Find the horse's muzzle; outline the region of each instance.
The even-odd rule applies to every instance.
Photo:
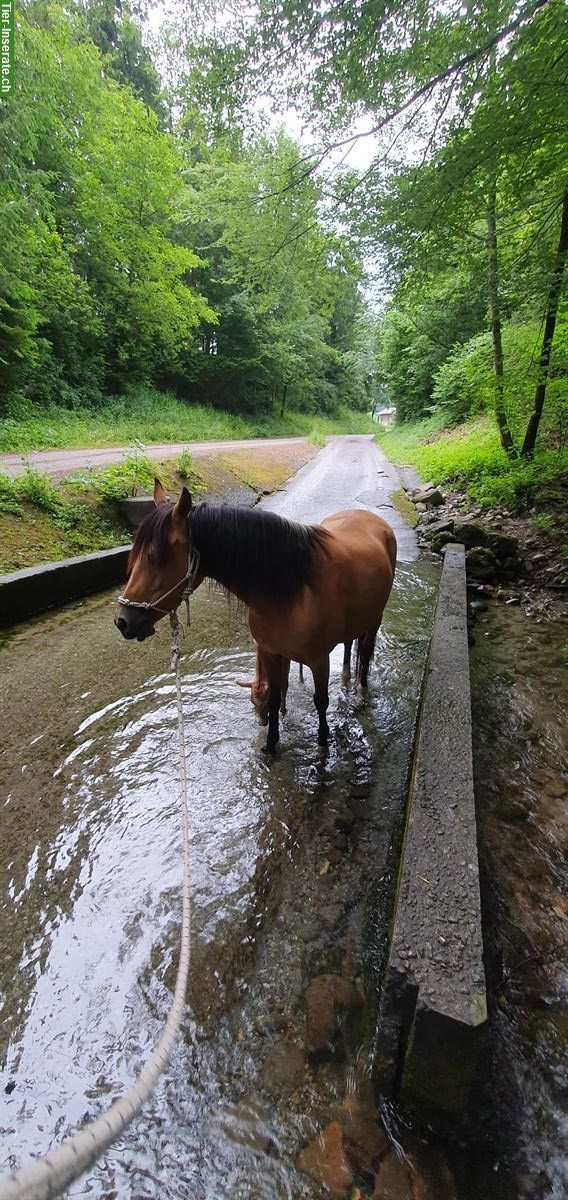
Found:
[[[114,618],[114,624],[122,635],[127,640],[132,640],[136,639],[140,642],[153,635],[155,631],[153,623],[153,618],[148,616],[147,611],[138,611],[127,615],[119,614]]]

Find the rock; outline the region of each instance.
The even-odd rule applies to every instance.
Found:
[[[334,833],[332,841],[336,849],[343,853],[347,851],[348,847],[348,840],[345,832],[338,830]]]
[[[338,829],[346,833],[350,833],[354,824],[355,818],[350,808],[346,805],[339,807],[334,814],[334,823]]]
[[[328,849],[327,856],[328,861],[331,865],[336,866],[341,862],[342,858],[342,854],[341,850],[334,846],[333,846]]]
[[[375,1186],[371,1200],[417,1200],[412,1186],[410,1169],[407,1163],[399,1160],[395,1153],[391,1151],[381,1164],[375,1179]]]
[[[296,1163],[297,1169],[309,1175],[324,1186],[335,1196],[347,1196],[353,1180],[352,1173],[343,1146],[342,1130],[339,1122],[335,1121],[325,1126],[317,1139],[306,1147],[299,1156]]]
[[[507,797],[499,803],[499,812],[500,816],[503,820],[516,823],[525,821],[530,817],[531,811],[528,805],[517,799]]]
[[[458,539],[449,531],[437,533],[431,540],[430,545],[431,550],[435,553],[441,553],[442,549],[448,544],[455,544]]]
[[[427,1145],[423,1145],[412,1153],[412,1163],[416,1173],[414,1177],[415,1183],[416,1200],[457,1200],[457,1194],[455,1182],[452,1172],[443,1153]]]
[[[437,520],[433,513],[430,522],[424,532],[425,537],[430,538],[435,536],[436,534],[448,532],[453,533],[455,521],[451,518],[444,520]]]
[[[519,548],[518,539],[513,536],[501,533],[496,533],[488,532],[486,544],[499,559],[513,558],[517,557]]]
[[[454,521],[454,533],[456,541],[463,544],[467,547],[483,547],[488,545],[488,540],[489,536],[487,530],[482,526],[473,522],[467,521]]]
[[[304,1002],[306,1021],[306,1050],[309,1055],[316,1058],[344,1058],[350,1045],[357,1042],[360,1024],[362,1005],[361,998],[355,986],[338,975],[324,974],[313,978],[304,993]]]
[[[522,572],[523,566],[522,561],[518,558],[506,557],[501,562],[501,573],[506,578],[515,578]]]
[[[343,913],[343,905],[338,903],[331,903],[320,908],[320,918],[323,925],[329,928],[333,928],[339,921]]]
[[[425,503],[418,501],[416,504],[416,510],[420,513],[424,513],[428,511],[428,507]]]
[[[419,1148],[401,1162],[393,1151],[382,1161],[376,1177],[373,1200],[457,1200],[456,1186],[452,1173],[443,1154],[425,1145]]]
[[[360,798],[356,796],[349,797],[348,803],[355,820],[369,820],[372,814],[370,805],[368,799]]]
[[[357,798],[366,798],[370,795],[371,789],[371,781],[361,781],[359,782],[352,782],[350,786],[350,798],[354,797]]]
[[[429,490],[423,489],[413,494],[413,501],[416,505],[423,504],[428,508],[440,506],[444,503],[444,498],[442,492],[437,488],[433,488]]]
[[[372,1103],[363,1101],[356,1095],[349,1093],[344,1100],[340,1118],[343,1130],[344,1142],[351,1160],[362,1173],[374,1175],[379,1159],[389,1145],[386,1134],[379,1122],[378,1115]]]
[[[290,1041],[283,1039],[274,1044],[265,1058],[262,1070],[262,1084],[266,1090],[277,1095],[288,1096],[303,1084],[305,1061],[303,1051]]]
[[[466,551],[466,571],[468,576],[481,581],[489,580],[497,574],[499,567],[498,561],[494,554],[487,548],[480,545]]]

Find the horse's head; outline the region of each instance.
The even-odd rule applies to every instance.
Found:
[[[260,722],[264,726],[268,725],[269,713],[269,687],[267,678],[260,680],[256,679],[251,681],[237,680],[238,686],[245,688],[250,688],[250,697]]]
[[[127,583],[118,602],[114,623],[125,638],[142,641],[154,633],[156,621],[179,606],[189,569],[190,543],[188,519],[192,504],[190,492],[184,487],[177,503],[169,502],[161,485],[156,479],[154,490],[155,508],[138,527],[129,559]]]

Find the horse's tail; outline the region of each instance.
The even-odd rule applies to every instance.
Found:
[[[369,630],[357,638],[355,664],[355,682],[366,688],[369,666],[374,652],[376,636],[380,624],[380,620],[377,628]]]

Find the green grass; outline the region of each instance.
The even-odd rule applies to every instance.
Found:
[[[439,484],[453,485],[455,489],[466,491],[472,500],[484,507],[504,506],[513,510],[526,510],[548,494],[552,500],[555,489],[562,489],[568,472],[568,452],[539,448],[533,460],[509,460],[501,448],[494,420],[487,415],[449,430],[441,428],[439,415],[425,421],[405,425],[377,433],[377,439],[385,454],[395,463],[414,466],[423,479]]]
[[[186,404],[172,394],[159,392],[149,387],[138,387],[124,396],[109,397],[104,406],[98,408],[70,410],[55,405],[41,409],[30,406],[14,415],[0,419],[0,452],[26,453],[42,449],[89,448],[126,445],[138,440],[147,444],[157,443],[239,439],[259,437],[368,432],[375,430],[367,414],[340,409],[334,417],[318,417],[308,413],[286,412],[282,418],[274,414],[245,417],[202,405]]]

